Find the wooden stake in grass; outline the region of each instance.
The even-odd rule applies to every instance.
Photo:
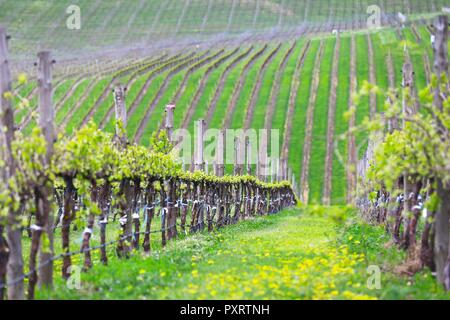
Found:
[[[39,94],[39,125],[46,142],[46,155],[44,159],[45,166],[49,166],[53,153],[56,136],[54,125],[55,113],[52,98],[53,87],[52,84],[52,66],[55,61],[51,59],[51,54],[47,51],[43,51],[38,54],[39,62],[38,67],[39,76],[38,80]],[[51,198],[53,191],[52,186],[43,186],[45,189],[43,200],[43,209],[48,211],[42,213],[44,218],[45,228],[44,232],[48,234],[49,252],[40,251],[40,270],[38,278],[40,287],[52,287],[53,279],[53,262],[49,262],[53,255],[53,211],[51,207]],[[46,266],[42,264],[47,263]]]
[[[165,127],[169,140],[169,141],[173,142],[172,139],[174,115],[174,111],[176,107],[174,104],[169,104],[166,106],[165,113]]]
[[[28,299],[34,299],[34,293],[35,285],[39,279],[39,287],[52,287],[53,265],[51,258],[53,254],[53,234],[52,225],[53,217],[50,199],[52,194],[52,190],[46,181],[35,188],[36,208],[36,223],[32,228],[32,238],[29,263],[29,267],[31,274],[29,278]],[[50,51],[39,52],[38,73],[39,101],[39,124],[46,141],[46,153],[43,160],[44,166],[48,166],[53,152],[53,145],[55,140],[54,123],[54,109],[52,103],[52,65],[54,61],[51,60]],[[49,244],[45,251],[40,247],[41,241],[41,235],[45,235]],[[39,277],[36,269],[36,258],[39,249],[40,250],[39,273]]]
[[[115,107],[116,125],[115,132],[115,137],[121,145],[126,145],[127,143],[126,127],[127,123],[127,113],[125,103],[125,93],[127,89],[123,85],[119,84],[113,90],[114,99]]]
[[[437,278],[438,282],[445,285],[446,290],[450,290],[450,256],[449,252],[450,220],[450,186],[437,176],[437,193],[440,199],[440,204],[435,216],[435,239],[434,250]],[[444,111],[444,94],[448,93],[449,87],[445,88],[443,93],[441,87],[445,82],[444,77],[448,78],[449,74],[448,53],[448,18],[445,14],[437,18],[434,26],[436,31],[435,35],[434,54],[434,67],[437,78],[437,83],[434,94],[433,106],[440,111]],[[445,132],[445,128],[441,129]]]
[[[126,179],[121,181],[118,194],[119,199],[119,208],[123,216],[120,220],[122,228],[122,237],[118,244],[117,249],[118,255],[122,257],[128,257],[128,255],[131,250],[130,240],[132,232],[132,213],[128,201],[131,201],[133,192],[133,188],[130,181]],[[127,88],[120,84],[115,87],[113,91],[115,107],[116,124],[114,140],[123,148],[128,144],[127,131],[126,132],[127,124],[127,112],[125,102],[125,93]]]
[[[7,94],[11,93],[12,87],[9,67],[7,38],[6,28],[0,27],[0,110],[1,114],[0,119],[0,159],[5,162],[0,173],[4,184],[8,181],[12,174],[14,169],[14,160],[12,153],[11,145],[14,131],[12,127],[14,123],[13,118],[14,114],[12,109],[11,100],[7,98]],[[8,237],[11,235],[14,242],[20,251],[20,257],[17,250],[10,254],[10,248],[7,241],[3,234],[5,221],[2,219],[0,222],[0,287],[6,283],[6,276],[8,272],[8,279],[13,279],[17,276],[22,276],[23,272],[21,252],[21,234],[20,229],[11,227],[12,221],[6,221]],[[19,295],[18,298],[23,298],[23,283],[21,280],[16,287]],[[8,216],[8,220],[15,219],[15,213],[9,212]],[[4,288],[0,288],[0,301],[4,296]],[[11,259],[18,258],[15,262],[8,262],[11,254]]]

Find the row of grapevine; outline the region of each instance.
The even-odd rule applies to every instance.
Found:
[[[178,226],[184,232],[197,232],[206,229],[210,231],[257,215],[272,214],[298,202],[288,182],[265,183],[251,176],[214,176],[197,171],[193,173],[183,172],[171,152],[172,147],[165,130],[153,138],[151,148],[127,143],[125,109],[123,98],[123,87],[117,87],[114,93],[117,127],[114,135],[102,131],[92,122],[73,132],[72,136],[56,136],[54,125],[55,116],[51,98],[51,72],[52,64],[49,52],[40,52],[39,59],[40,80],[39,85],[39,127],[34,128],[29,136],[10,128],[14,125],[12,106],[13,97],[7,63],[0,64],[1,73],[2,121],[8,128],[4,136],[10,139],[1,153],[6,156],[1,168],[6,183],[1,185],[0,248],[0,297],[4,298],[6,288],[9,299],[20,299],[25,297],[24,290],[25,279],[28,279],[27,299],[34,299],[36,286],[50,288],[53,280],[54,261],[62,260],[61,273],[63,278],[69,278],[73,257],[84,256],[84,270],[91,268],[95,259],[93,253],[98,254],[101,263],[108,264],[107,248],[115,246],[116,256],[120,258],[128,257],[141,247],[147,254],[151,249],[150,235],[158,232],[161,236],[161,246],[178,237]],[[0,56],[7,57],[5,30],[0,28]],[[82,236],[82,245],[77,251],[75,242],[70,240],[76,236]],[[116,228],[107,227],[108,222],[114,220],[119,217]],[[93,235],[98,226],[100,238],[96,244]],[[22,255],[24,245],[29,248],[29,255]],[[57,217],[54,216],[53,207],[59,208]],[[160,229],[153,229],[155,222],[161,225]],[[24,272],[21,261],[25,261],[27,265]],[[79,234],[79,226],[85,227],[83,231]],[[6,266],[12,271],[6,275]],[[141,224],[145,226],[145,231],[141,231]]]
[[[413,274],[427,267],[435,274],[438,283],[448,291],[450,287],[450,252],[449,248],[450,210],[450,194],[448,162],[449,138],[447,133],[449,128],[449,113],[445,106],[449,103],[448,36],[448,17],[443,15],[437,18],[435,24],[435,41],[432,46],[434,53],[434,68],[430,83],[426,86],[424,69],[417,77],[414,61],[417,53],[405,47],[401,77],[403,88],[400,92],[390,90],[382,95],[387,98],[385,117],[378,117],[355,129],[373,134],[363,158],[358,162],[357,171],[359,179],[357,198],[357,203],[366,219],[383,226],[392,238],[392,242],[400,249],[405,250],[408,261],[408,266],[401,269],[402,273]],[[411,40],[413,35],[407,32],[403,35]]]

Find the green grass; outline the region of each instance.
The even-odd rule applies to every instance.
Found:
[[[255,46],[248,54],[248,55],[241,60],[229,73],[225,80],[224,87],[222,93],[219,97],[217,102],[216,109],[212,117],[210,122],[209,127],[218,129],[222,128],[227,115],[226,116],[227,109],[233,93],[235,87],[239,81],[239,77],[241,74],[244,67],[252,57],[254,53],[259,51],[261,48],[261,46]],[[247,48],[239,53],[247,52]]]
[[[147,73],[138,77],[132,85],[128,88],[127,87],[126,102],[126,108],[128,111],[132,104],[135,100],[139,92],[144,85],[148,77],[151,73]],[[106,124],[104,128],[105,131],[110,132],[114,132],[115,125],[115,121],[114,117],[111,117]]]
[[[197,120],[205,118],[212,98],[213,98],[214,94],[218,87],[220,77],[223,73],[228,65],[232,63],[232,57],[224,62],[216,68],[211,71],[208,77],[202,92],[201,92],[199,100],[197,105],[194,111],[191,119],[187,126],[187,128],[192,135],[194,132],[194,125]]]
[[[250,128],[259,130],[264,128],[265,120],[265,116],[270,103],[271,96],[272,90],[275,85],[274,81],[277,76],[277,72],[279,72],[281,62],[292,44],[288,43],[284,43],[280,48],[277,53],[273,56],[272,60],[268,65],[262,78],[262,81],[260,89],[257,95],[256,103],[254,108],[253,117],[250,123]],[[270,155],[270,150],[268,150],[268,151]]]
[[[323,55],[320,67],[318,91],[314,108],[314,117],[312,134],[311,139],[311,149],[309,173],[309,187],[310,189],[309,198],[312,203],[320,203],[322,199],[324,180],[325,160],[327,144],[328,111],[329,101],[329,97],[331,82],[331,76],[334,52],[335,45],[336,41],[334,40],[325,41]]]
[[[200,85],[202,79],[209,66],[204,66],[199,69],[190,76],[186,84],[186,87],[179,99],[176,106],[176,110],[174,114],[174,128],[181,128],[183,121],[195,95]]]
[[[414,86],[416,91],[426,87],[427,83],[426,79],[426,75],[423,58],[424,52],[423,46],[420,44],[411,30],[412,29],[404,29],[403,32],[406,40],[411,44],[411,48],[409,49],[410,53],[410,58],[413,65],[414,75]]]
[[[389,88],[388,77],[388,70],[387,66],[386,59],[387,54],[386,47],[382,45],[380,38],[379,33],[371,35],[372,44],[373,52],[373,58],[375,70],[376,85],[385,91]],[[381,97],[377,97],[377,112],[383,111],[384,107],[384,102]]]
[[[373,4],[381,5],[382,0],[367,1],[359,2],[355,0],[318,0],[310,1],[306,0],[246,1],[212,1],[212,7],[207,16],[209,0],[190,0],[185,10],[186,1],[174,0],[119,0],[99,3],[91,0],[79,0],[75,3],[80,7],[82,19],[81,30],[71,30],[65,26],[68,15],[65,12],[69,4],[56,0],[37,1],[21,0],[6,0],[1,3],[0,24],[7,26],[15,40],[11,44],[11,49],[14,54],[30,54],[43,46],[70,56],[77,56],[80,51],[99,52],[104,49],[119,48],[126,46],[149,45],[161,40],[209,39],[219,34],[230,36],[251,32],[259,34],[276,29],[288,31],[303,24],[318,24],[328,22],[330,12],[334,12],[331,22],[350,21],[360,19],[368,5]],[[387,14],[395,14],[399,11],[405,12],[403,2],[396,5],[385,4],[382,11]],[[426,12],[429,8],[418,6],[422,0],[410,0],[414,9],[412,17],[417,18],[420,13]],[[231,8],[235,5],[233,15]]]
[[[367,40],[366,35],[355,35],[356,57],[356,68],[357,86],[357,90],[361,89],[364,81],[369,81],[369,72],[368,49]],[[358,127],[364,121],[364,119],[369,117],[370,113],[369,98],[368,96],[363,96],[360,101],[356,108],[355,123]],[[358,148],[357,153],[360,159],[366,151],[367,145],[367,134],[363,132],[359,132],[355,134],[356,147]]]
[[[145,93],[141,101],[140,101],[133,114],[130,115],[128,120],[127,127],[128,136],[131,138],[135,135],[140,123],[142,120],[149,107],[151,102],[154,98],[159,88],[163,83],[166,76],[167,76],[168,72],[166,71],[161,74],[157,75],[152,81],[148,89]],[[130,107],[133,100],[135,99],[130,98],[129,100]]]
[[[235,108],[230,125],[230,129],[238,129],[243,128],[245,121],[246,113],[249,101],[259,72],[264,62],[270,54],[275,48],[273,44],[268,46],[264,53],[260,56],[258,58],[250,68],[245,78],[243,87],[241,91],[237,100]]]
[[[232,69],[226,79],[222,94],[218,97],[216,109],[209,124],[210,128],[221,128],[227,116],[231,117],[230,129],[239,129],[243,127],[252,91],[263,63],[278,43],[270,42],[268,48],[256,61],[245,78],[243,87],[238,97],[236,107],[232,115],[228,115],[228,107],[235,87],[238,83],[244,66],[262,46],[262,41],[248,44],[254,46],[253,50]],[[324,35],[312,39],[313,46],[308,54],[300,76],[300,86],[293,112],[291,141],[289,147],[289,164],[296,178],[300,177],[304,137],[306,109],[309,99],[312,72],[319,40],[323,40],[326,46],[333,46],[333,37]],[[321,78],[314,117],[310,177],[310,199],[320,200],[323,187],[323,161],[325,153],[327,110],[329,94],[329,75],[323,74]],[[403,49],[393,29],[384,29],[370,35],[373,44],[376,84],[383,89],[388,88],[388,76],[386,58],[388,51],[392,53],[396,87],[399,88],[401,83],[401,67],[404,62]],[[86,78],[77,88],[74,93],[56,113],[56,123],[60,124],[75,105],[81,102],[80,107],[68,118],[66,129],[69,134],[78,127],[104,89],[112,74],[99,79]],[[299,39],[281,77],[281,85],[272,120],[272,128],[280,130],[280,139],[284,138],[284,128],[292,80],[298,57],[307,38]],[[276,73],[290,43],[286,40],[264,74],[262,86],[258,93],[251,128],[262,128],[273,88]],[[336,114],[336,137],[347,130],[348,121],[344,120],[342,116],[348,108],[350,59],[348,44],[348,36],[352,33],[345,33],[341,37],[346,54],[340,56]],[[188,127],[192,133],[194,121],[205,117],[220,78],[226,67],[249,47],[240,50],[210,74]],[[154,78],[143,98],[132,114],[128,114],[128,134],[130,138],[134,137],[138,127],[169,71],[165,70]],[[172,77],[160,101],[153,111],[143,136],[142,143],[147,145],[151,133],[156,130],[163,119],[164,107],[172,98],[187,71],[183,70]],[[180,128],[183,120],[208,66],[204,66],[189,75],[186,87],[177,104],[174,119],[174,128]],[[425,52],[430,52],[429,43],[429,33],[424,26],[416,27],[423,41],[409,50],[415,71],[416,87],[422,87],[426,84],[422,57]],[[369,77],[367,35],[361,32],[356,34],[356,53],[358,89]],[[342,203],[346,192],[345,169],[334,154],[333,162],[332,193],[333,203]],[[149,75],[164,63],[138,76],[127,92],[126,105],[129,109]],[[99,125],[114,105],[112,92],[106,98],[93,113],[92,120]],[[53,98],[55,106],[75,82],[75,77],[64,81],[55,90]],[[357,108],[356,124],[360,124],[369,113],[369,98],[364,96]],[[33,95],[29,108],[17,112],[15,121],[18,123],[25,118],[30,109],[36,110],[37,102],[37,95]],[[365,150],[366,133],[357,134],[360,158]],[[321,67],[321,73],[330,73],[332,59],[324,57],[325,61]],[[406,39],[413,43],[417,42],[411,29],[405,28],[402,32]],[[114,116],[112,112],[112,117],[105,123],[105,131],[114,132]],[[346,159],[346,140],[338,143],[338,151]],[[79,101],[84,94],[90,82],[97,81],[84,101]],[[385,101],[382,96],[377,96],[377,111],[382,111]],[[143,16],[148,8],[157,6],[144,4],[143,9],[136,17],[144,21]],[[30,83],[20,89],[20,95],[26,95],[34,84]],[[37,124],[33,118],[24,130],[25,135]],[[124,84],[132,77],[133,71],[118,79]],[[246,21],[250,18],[243,12],[235,12],[236,16]],[[124,13],[118,11],[114,17],[125,23]],[[230,27],[234,30],[239,26],[233,22]],[[184,53],[184,58],[193,50],[187,49]],[[230,165],[225,169],[229,173],[233,172]],[[191,7],[188,14],[194,14]],[[93,21],[88,27],[94,28]],[[146,62],[153,61],[148,56]],[[182,55],[175,59],[184,59]],[[174,61],[168,56],[167,61]],[[165,15],[171,13],[166,9]],[[126,12],[133,11],[129,7]]]
[[[301,58],[300,56],[303,51],[305,44],[305,39],[300,39],[297,43],[293,51],[286,64],[286,66],[281,78],[280,88],[276,103],[274,112],[272,120],[272,128],[279,129],[280,140],[279,142],[281,147],[284,134],[284,127],[289,106],[289,99],[292,87],[291,84],[294,80],[299,80],[293,78],[298,60]]]
[[[37,297],[43,299],[244,299],[450,299],[449,295],[437,286],[429,271],[422,271],[411,278],[401,277],[392,272],[395,265],[401,262],[404,256],[396,248],[384,246],[388,239],[382,228],[370,226],[360,221],[350,210],[334,207],[322,208],[288,209],[278,214],[254,219],[236,224],[217,231],[192,235],[169,243],[165,251],[156,250],[146,257],[138,253],[126,260],[111,259],[108,266],[97,265],[87,273],[82,274],[81,290],[70,290],[62,280],[56,281],[54,292],[38,291]],[[370,289],[367,285],[369,275],[366,268],[370,265],[382,266],[381,289]],[[337,218],[345,218],[347,222],[343,225]]]
[[[76,105],[85,92],[91,80],[92,79],[85,79],[77,86],[73,93],[59,109],[56,113],[55,117],[55,121],[57,125],[60,125],[69,111]]]
[[[351,48],[351,39],[348,37],[342,37],[340,44],[340,51],[338,65],[338,82],[336,100],[335,134],[335,139],[338,139],[337,150],[333,152],[332,173],[331,182],[332,186],[331,193],[331,199],[333,204],[341,204],[345,203],[346,187],[347,187],[346,178],[346,167],[345,167],[347,156],[347,139],[339,139],[342,134],[345,134],[348,129],[348,121],[343,117],[349,108],[350,88],[350,76],[349,72],[350,68],[350,60],[347,58],[350,56]]]
[[[421,25],[416,28],[416,29],[421,38],[423,47],[424,47],[426,52],[427,52],[430,59],[434,58],[433,57],[433,51],[431,45],[431,36],[426,26],[422,25]]]
[[[75,130],[81,126],[83,120],[88,113],[90,109],[101,95],[111,80],[111,77],[105,77],[107,78],[100,79],[92,88],[89,94],[85,99],[77,110],[73,113],[71,118],[67,122],[65,129],[66,133],[70,135]],[[112,91],[110,94],[112,95]]]
[[[18,94],[21,98],[26,99],[36,85],[36,81],[31,81],[18,88],[17,91]],[[15,124],[20,124],[22,121],[30,111],[30,107],[31,108],[35,107],[35,105],[32,105],[30,100],[30,106],[16,111],[14,119],[15,120]],[[17,106],[20,102],[22,100],[18,98],[20,97],[14,97],[13,104],[13,106]],[[60,91],[62,90],[58,90],[58,94]]]
[[[141,139],[141,143],[147,146],[150,142],[150,138],[153,132],[156,131],[163,120],[163,118],[165,107],[171,100],[174,96],[182,81],[186,71],[184,71],[180,74],[176,74],[170,82],[154,111],[144,131],[144,134]],[[212,61],[208,66],[209,66],[218,61],[229,54],[229,52],[227,52],[222,55],[220,55],[214,59]],[[210,104],[201,99],[197,109],[202,109],[208,106]],[[211,73],[215,75],[218,74],[220,69],[220,75],[224,68],[224,62],[215,70]],[[180,115],[184,115],[183,110],[176,110],[176,113]],[[210,78],[205,87],[205,91],[208,84],[211,80]],[[213,91],[209,91],[210,95]],[[217,84],[217,79],[213,78],[215,79]],[[206,114],[202,114],[203,117]],[[225,60],[225,65],[227,64]]]
[[[300,85],[298,91],[292,123],[292,131],[289,148],[289,164],[292,169],[295,176],[300,180],[301,167],[303,156],[303,148],[305,136],[306,118],[306,114],[309,102],[311,82],[314,68],[314,64],[318,51],[320,41],[316,40],[311,41],[310,49],[306,55],[303,67],[300,74]]]
[[[246,117],[248,110],[248,106],[250,102],[252,93],[255,85],[256,85],[256,80],[264,62],[275,48],[275,44],[270,44],[266,49],[253,63],[253,64],[248,71],[245,77],[243,86],[238,96],[234,110],[233,114],[231,115],[230,128],[226,129],[242,129],[244,126]],[[225,164],[225,172],[229,174],[233,174],[233,165],[229,164]]]

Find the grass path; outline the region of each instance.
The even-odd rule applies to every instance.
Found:
[[[82,274],[81,290],[69,290],[63,281],[56,281],[54,293],[39,291],[37,297],[43,299],[212,299],[373,299],[380,298],[393,299],[450,298],[438,287],[428,271],[424,271],[411,278],[403,278],[395,275],[391,272],[402,256],[397,249],[382,246],[388,239],[382,228],[369,226],[354,218],[348,210],[330,207],[323,214],[312,214],[316,210],[306,209],[289,209],[278,214],[245,221],[211,233],[201,233],[171,242],[163,252],[159,250],[146,257],[136,254],[128,260],[111,260],[108,266],[97,265],[89,273]],[[373,264],[382,265],[381,289],[369,289],[367,285],[368,279],[367,266]],[[347,225],[339,224],[332,217],[337,215],[353,219],[353,223]]]

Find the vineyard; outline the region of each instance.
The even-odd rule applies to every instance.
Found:
[[[56,131],[69,135],[92,120],[101,130],[114,133],[114,101],[111,90],[115,83],[122,83],[126,87],[127,135],[130,140],[145,146],[149,146],[151,134],[163,128],[165,106],[170,103],[175,105],[174,126],[194,132],[194,123],[199,119],[205,119],[207,128],[231,129],[278,129],[283,158],[287,160],[295,178],[293,182],[304,192],[300,195],[305,203],[345,204],[348,187],[342,179],[347,154],[354,153],[361,157],[364,150],[366,137],[362,134],[355,137],[354,150],[347,150],[345,142],[339,141],[338,153],[334,152],[334,140],[348,130],[350,124],[343,117],[348,109],[352,94],[359,91],[368,80],[383,89],[394,88],[400,84],[404,44],[408,45],[416,74],[415,87],[423,88],[431,74],[432,57],[427,45],[431,36],[428,25],[416,24],[397,32],[390,29],[368,34],[343,34],[337,39],[328,35],[294,38],[283,43],[262,41],[253,44],[169,53],[162,52],[149,58],[130,63],[125,67],[117,67],[100,75],[78,74],[74,76],[56,78],[54,89]],[[20,88],[19,93],[31,107],[16,111],[15,124],[25,134],[30,134],[36,125],[36,114],[28,110],[36,108],[37,97],[36,82],[32,81]],[[363,98],[355,115],[354,124],[358,125],[383,109],[384,100],[374,98]],[[227,166],[227,172],[232,174],[232,168]]]
[[[448,10],[449,1],[285,0],[157,0],[77,1],[75,10],[68,1],[0,0],[0,85],[2,114],[0,210],[0,298],[17,299],[41,297],[84,298],[65,289],[46,292],[54,282],[60,287],[70,278],[75,266],[80,266],[90,284],[105,291],[99,273],[122,268],[141,269],[151,255],[161,253],[164,264],[178,254],[177,247],[186,245],[186,252],[207,250],[189,246],[192,238],[226,250],[230,249],[218,240],[222,235],[244,251],[253,252],[246,234],[234,239],[233,232],[268,233],[279,246],[290,247],[274,261],[270,260],[268,270],[275,272],[287,251],[292,256],[289,277],[301,277],[293,269],[296,262],[311,278],[300,280],[314,287],[313,292],[297,292],[280,273],[280,282],[251,275],[271,288],[269,297],[320,299],[397,298],[392,292],[375,294],[366,290],[346,290],[344,282],[365,283],[346,269],[347,265],[364,272],[362,261],[378,260],[376,250],[402,256],[388,263],[416,262],[402,273],[412,277],[426,268],[436,271],[432,253],[435,236],[444,244],[439,248],[439,282],[450,290],[448,263],[448,219],[439,215],[439,199],[448,198],[445,138],[448,134],[447,103],[448,84],[434,73],[448,74],[448,38],[439,36],[435,18]],[[189,298],[200,292],[206,298],[267,298],[262,287],[247,296],[233,287],[218,292],[213,280],[203,279],[211,288],[206,292],[197,276],[192,283],[178,282],[173,270],[172,281],[190,289],[180,294],[152,291],[150,298]],[[367,242],[366,236],[335,222],[343,217],[355,219],[357,210],[364,220],[386,229],[388,236],[358,220],[355,224],[369,235],[394,243],[388,250],[377,242],[363,252],[348,237]],[[319,245],[310,252],[301,235],[283,222],[281,215],[303,231],[302,220],[323,233],[333,233],[350,257],[326,243],[323,234],[303,232]],[[341,269],[343,275],[338,294],[313,279],[314,273]],[[302,243],[299,255],[271,229],[252,230],[268,220]],[[324,255],[324,269],[313,270],[303,260]],[[195,138],[182,145],[193,154],[179,156],[180,133]],[[277,249],[265,239],[259,248],[270,253],[253,263],[260,264]],[[370,28],[367,17],[378,12],[370,6],[380,9],[379,27]],[[402,122],[419,123],[429,135],[445,137],[438,141],[427,138],[425,133]],[[69,29],[67,18],[80,13],[80,28]],[[448,298],[441,287],[429,294],[436,298]],[[402,286],[398,276],[390,272],[391,286]],[[422,291],[410,291],[408,298],[427,298]],[[431,106],[438,98],[442,109],[437,113]],[[207,142],[204,133],[213,132],[214,143]],[[423,150],[427,165],[415,158]],[[204,272],[214,272],[211,265],[204,261]],[[260,132],[277,132],[264,140]],[[442,230],[436,231],[435,218],[443,224]],[[80,291],[88,297],[102,298],[91,292]],[[229,137],[227,131],[249,133]],[[233,279],[251,286],[251,279]],[[416,280],[422,286],[430,286],[428,280]],[[271,281],[286,289],[281,294]],[[328,210],[330,217],[314,214]],[[235,277],[223,270],[223,278]],[[260,133],[253,141],[250,131]],[[292,217],[297,214],[303,218],[299,222]],[[442,41],[438,55],[436,41]],[[423,145],[413,139],[421,136]]]

